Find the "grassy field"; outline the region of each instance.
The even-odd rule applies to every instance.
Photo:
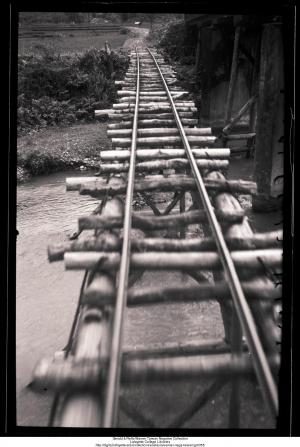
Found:
[[[20,38],[18,44],[18,51],[19,55],[40,54],[44,54],[45,48],[54,53],[64,54],[71,53],[82,53],[92,48],[103,49],[106,41],[110,44],[111,49],[116,49],[122,47],[129,34],[124,34],[120,31],[116,32],[111,32],[87,31],[75,31],[71,32],[67,32],[53,33],[53,35],[48,37],[28,38]]]

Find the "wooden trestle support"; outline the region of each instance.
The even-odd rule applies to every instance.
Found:
[[[94,230],[94,235],[60,244],[52,245],[48,248],[49,262],[63,260],[67,269],[85,270],[86,274],[74,323],[67,349],[48,359],[43,359],[34,370],[33,385],[37,390],[46,387],[53,390],[56,396],[50,425],[65,427],[98,427],[109,426],[105,421],[108,373],[113,335],[114,314],[123,239],[121,233],[125,211],[124,198],[127,188],[127,174],[129,170],[136,99],[137,78],[139,84],[134,192],[139,194],[153,211],[152,217],[142,211],[132,213],[132,227],[144,232],[144,238],[133,238],[131,242],[130,269],[127,306],[157,305],[168,302],[181,304],[190,301],[198,302],[217,299],[221,307],[226,340],[203,340],[185,341],[148,346],[122,347],[120,372],[122,386],[143,381],[186,380],[200,381],[204,376],[215,380],[203,398],[198,399],[198,409],[226,383],[231,385],[228,427],[239,427],[239,382],[243,377],[255,374],[254,360],[246,337],[245,341],[226,275],[223,270],[215,239],[210,232],[206,212],[197,191],[197,187],[167,93],[151,53],[146,48],[131,52],[130,65],[124,80],[115,82],[123,89],[118,91],[119,101],[110,111],[96,111],[96,115],[109,114],[108,134],[112,139],[113,150],[102,150],[99,172],[93,177],[67,178],[67,189],[98,198],[101,202],[93,214],[79,218],[79,234],[85,230]],[[201,173],[223,233],[255,323],[255,328],[267,359],[274,385],[277,379],[280,362],[278,343],[280,337],[274,306],[281,297],[281,290],[274,282],[274,275],[280,273],[282,261],[281,231],[254,234],[236,195],[255,193],[256,186],[253,182],[226,180],[226,173],[229,163],[230,149],[213,147],[217,138],[211,135],[211,128],[198,128],[195,116],[196,108],[188,93],[180,87],[174,71],[157,52],[153,51],[174,102],[197,166]],[[162,269],[183,272],[197,281],[190,285],[164,285],[148,288],[135,288],[134,284],[145,271]],[[171,426],[181,426],[196,412],[191,402]],[[155,198],[165,192],[173,194],[173,198],[164,211],[158,207]],[[201,223],[203,237],[187,237],[187,226]],[[278,408],[276,388],[272,402],[266,398],[266,405],[275,419]],[[155,426],[137,414],[137,424]],[[212,277],[208,280],[201,270],[214,272]],[[122,411],[130,410],[121,402]],[[140,73],[137,77],[138,59]]]

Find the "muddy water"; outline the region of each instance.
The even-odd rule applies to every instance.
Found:
[[[81,196],[76,192],[65,192],[65,177],[74,176],[74,172],[55,174],[35,179],[18,187],[17,196],[17,228],[19,232],[17,240],[17,365],[17,415],[18,425],[43,426],[47,424],[47,418],[52,399],[48,390],[42,395],[33,394],[26,386],[30,381],[32,369],[38,360],[44,356],[52,356],[54,352],[61,349],[65,346],[73,318],[84,272],[64,271],[63,262],[49,264],[47,257],[47,244],[63,241],[77,229],[77,217],[89,213],[97,206],[97,201],[85,196]],[[219,308],[216,303],[208,304],[189,303],[182,305],[169,305],[132,309],[126,314],[125,344],[131,346],[155,343],[162,341],[178,341],[184,339],[223,337],[223,332]],[[137,286],[174,284],[174,274],[153,272],[145,274]],[[188,278],[182,275],[181,279],[184,283]],[[157,411],[157,400],[154,406]],[[169,397],[172,401],[172,391]]]
[[[63,347],[66,342],[73,316],[83,275],[83,272],[64,272],[63,263],[49,264],[47,258],[47,245],[52,242],[64,240],[77,229],[76,216],[88,213],[96,206],[94,200],[82,196],[78,201],[78,193],[66,193],[64,183],[66,175],[61,173],[38,178],[18,187],[17,194],[17,228],[19,232],[17,240],[17,274],[16,289],[17,293],[16,320],[17,375],[18,421],[19,425],[45,425],[49,403],[49,399],[34,395],[24,387],[29,383],[32,369],[38,359],[45,355],[51,355],[54,351]]]

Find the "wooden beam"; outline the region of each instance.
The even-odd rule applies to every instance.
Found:
[[[195,73],[198,73],[200,67],[201,57],[201,27],[198,27],[197,40],[196,52],[195,61]]]
[[[86,239],[52,244],[48,246],[48,260],[51,262],[63,260],[64,253],[70,251],[106,251],[111,252],[120,250],[123,241],[113,233],[109,234],[101,234],[97,237]],[[132,251],[198,251],[206,251],[216,249],[215,241],[210,237],[204,238],[195,238],[182,240],[166,238],[154,238],[132,239]],[[226,237],[225,239],[230,249],[241,250],[247,250],[255,248],[276,248],[282,246],[282,231],[275,231],[266,233],[256,233],[249,237]],[[177,193],[172,202],[176,204],[180,198]],[[167,208],[171,209],[171,204]]]
[[[258,185],[258,194],[253,203],[254,208],[257,210],[269,211],[281,208],[281,201],[276,200],[277,195],[282,194],[283,188],[283,183],[278,182],[274,182],[275,177],[283,174],[283,158],[284,112],[284,97],[283,46],[281,27],[278,25],[268,24],[264,26],[261,45],[261,54],[259,84],[259,96],[257,116],[256,135],[256,144],[254,164],[254,176]]]
[[[149,176],[152,178],[141,180],[137,180],[134,185],[135,193],[147,191],[188,191],[195,190],[197,187],[195,179],[191,176],[185,175],[164,177],[162,176]],[[66,179],[68,191],[73,190],[79,190],[80,194],[84,195],[88,195],[101,198],[107,195],[113,196],[118,195],[123,195],[126,191],[126,185],[122,185],[118,184],[114,185],[105,185],[103,179],[99,180],[97,177],[83,178],[75,178]],[[204,182],[208,191],[229,192],[233,192],[245,194],[255,194],[257,190],[255,182],[240,180],[215,180],[209,179]]]
[[[234,46],[233,51],[231,70],[228,91],[224,120],[226,125],[229,121],[231,117],[232,113],[232,109],[234,96],[234,91],[237,77],[238,67],[238,60],[239,44],[241,29],[242,28],[238,25],[235,30]]]
[[[257,98],[257,95],[254,95],[249,99],[239,111],[230,121],[227,125],[223,128],[222,133],[228,137],[229,137],[227,134],[232,128],[240,119],[252,105],[256,102]]]
[[[252,360],[247,353],[235,357],[230,354],[212,354],[197,356],[168,357],[137,360],[124,357],[122,364],[122,375],[121,379],[123,384],[153,382],[160,382],[164,380],[184,380],[191,379],[198,381],[200,376],[208,378],[220,376],[226,377],[242,375],[253,375],[254,372]],[[62,361],[45,358],[39,362],[34,371],[33,386],[34,389],[42,389],[46,387],[52,390],[62,391],[69,390],[87,390],[91,391],[99,390],[99,386],[104,382],[107,372],[107,360],[101,361],[95,361],[83,364],[72,361]],[[273,368],[277,368],[279,364],[279,357],[270,357],[269,361]]]
[[[167,159],[186,158],[186,153],[184,149],[166,149],[162,148],[158,149],[148,149],[144,148],[146,149],[137,150],[137,160],[150,160]],[[219,159],[228,159],[230,155],[230,149],[226,148],[207,148],[203,149],[192,149],[193,154],[196,159],[210,160]],[[129,160],[130,156],[130,150],[105,150],[100,152],[100,156],[101,160],[106,161],[122,161]]]
[[[144,231],[149,231],[165,229],[179,228],[185,226],[202,222],[206,222],[207,216],[203,210],[194,210],[181,213],[157,217],[141,215],[139,212],[134,212],[132,218],[132,224],[134,228],[138,228]],[[121,228],[124,220],[118,216],[88,216],[79,217],[79,229],[99,229],[103,230],[106,229]],[[216,214],[219,220],[233,223],[241,221],[244,215],[244,211],[243,210],[236,213],[225,213],[220,209]]]
[[[154,252],[148,252],[146,253],[132,253],[131,258],[131,267],[136,269],[163,270],[180,270],[184,271],[195,270],[218,270],[222,269],[222,265],[218,253],[214,252],[204,252],[206,253],[190,252],[181,253],[175,252],[162,253]],[[266,249],[262,250],[242,251],[232,251],[231,256],[237,270],[242,271],[251,277],[256,274],[260,274],[267,269],[279,269],[282,265],[282,250],[278,249]],[[120,253],[96,252],[69,252],[64,254],[65,268],[71,270],[93,269],[100,261],[104,269],[108,269],[108,271],[115,271],[119,268],[120,260]],[[154,219],[161,219],[159,216]]]

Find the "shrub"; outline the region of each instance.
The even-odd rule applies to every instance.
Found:
[[[90,121],[94,119],[94,108],[109,108],[116,97],[116,87],[113,79],[124,77],[130,59],[125,54],[112,52],[109,56],[104,50],[91,49],[82,55],[64,56],[54,54],[50,49],[45,47],[42,56],[20,56],[18,63],[18,109],[17,114],[18,132],[25,133],[32,129],[38,129],[50,125],[73,123],[77,120]]]
[[[183,63],[189,63],[193,61],[194,57],[196,42],[196,35],[194,35],[195,31],[190,28],[186,28],[184,21],[178,21],[168,26],[161,35],[159,46],[164,49],[167,54],[174,60],[178,60]]]

